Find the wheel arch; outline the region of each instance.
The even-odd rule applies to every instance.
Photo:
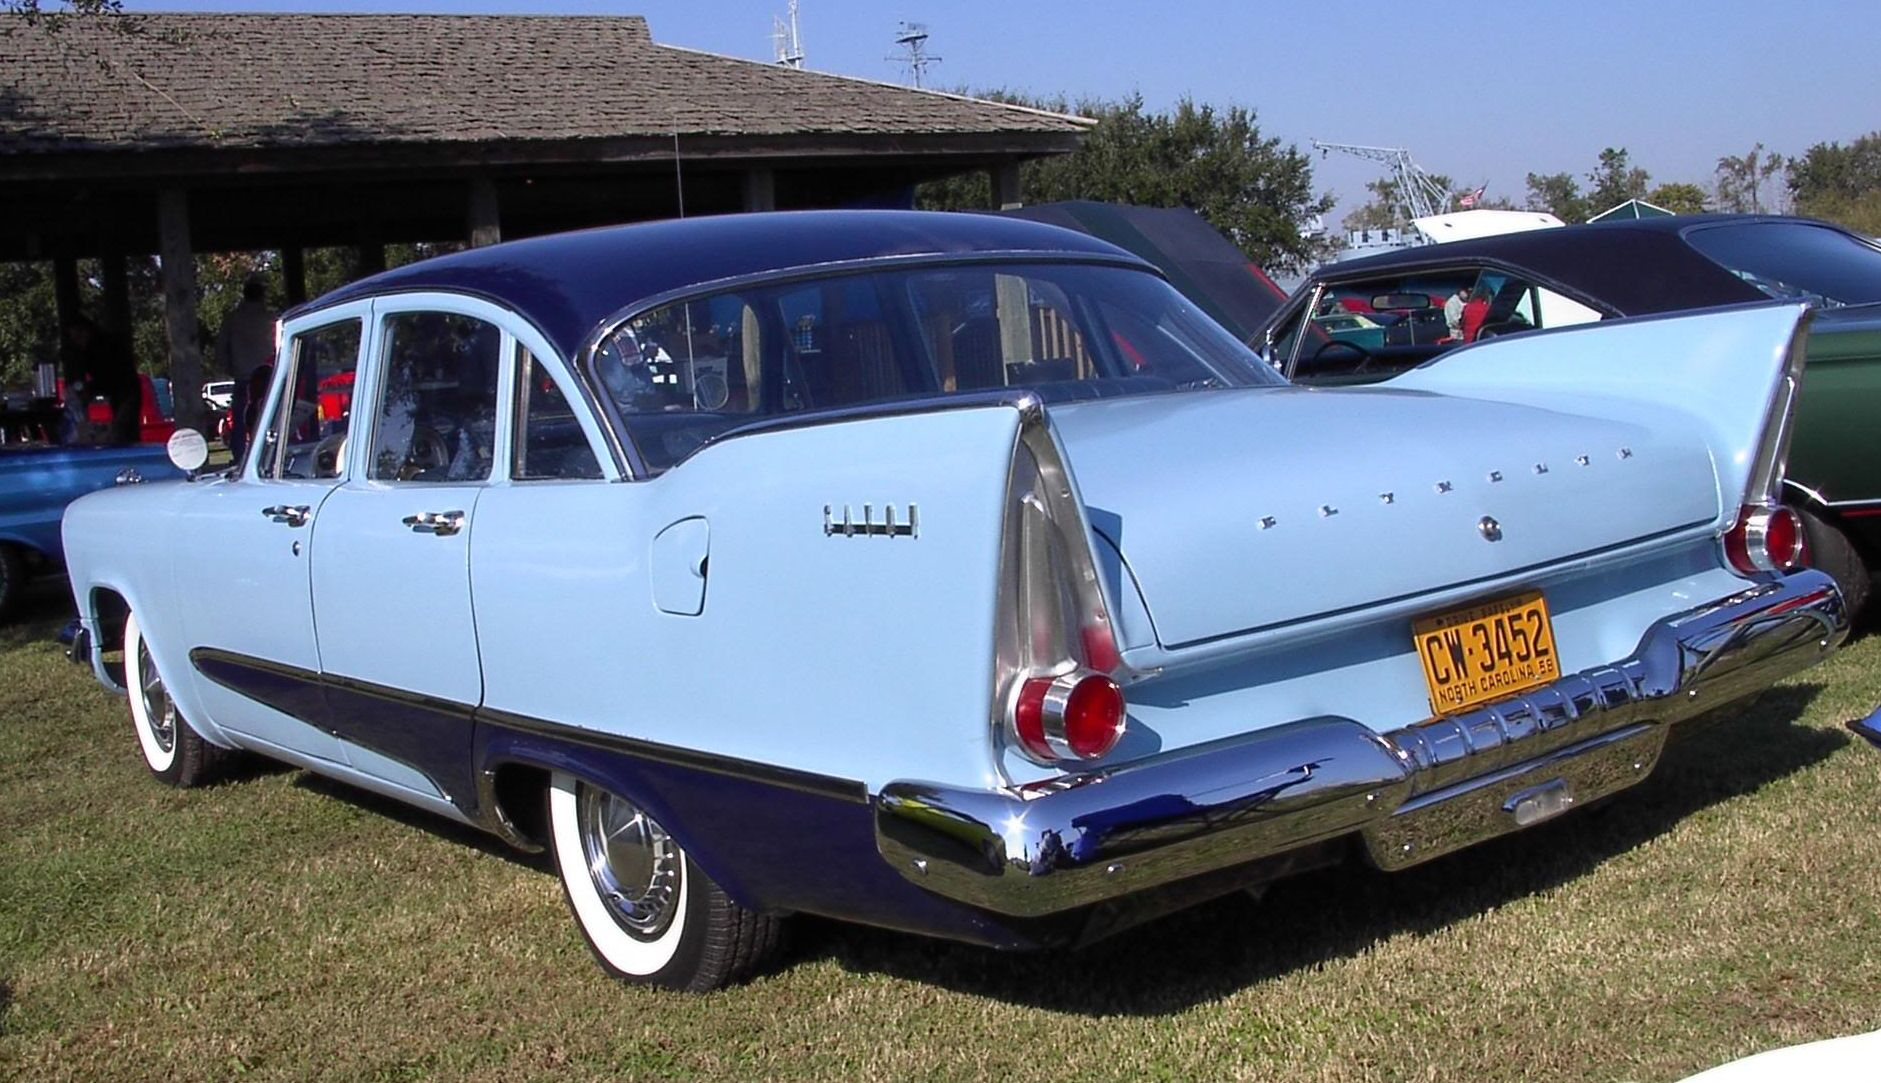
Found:
[[[545,849],[551,841],[546,802],[552,774],[562,771],[584,782],[602,787],[645,809],[699,867],[737,904],[759,912],[776,911],[753,894],[733,861],[726,860],[719,833],[736,827],[722,816],[705,817],[663,784],[661,764],[601,748],[480,722],[476,726],[476,771],[481,792],[481,825],[517,847],[532,851]]]

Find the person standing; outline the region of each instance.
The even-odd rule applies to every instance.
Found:
[[[240,461],[248,441],[247,411],[251,380],[257,370],[274,362],[274,328],[278,315],[265,304],[265,281],[260,275],[251,275],[244,281],[242,299],[225,318],[216,342],[216,362],[233,380],[228,445],[235,460]]]
[[[1448,339],[1453,342],[1461,342],[1463,338],[1462,320],[1464,307],[1468,300],[1469,290],[1469,283],[1462,283],[1446,301],[1443,307],[1444,315],[1448,330]]]

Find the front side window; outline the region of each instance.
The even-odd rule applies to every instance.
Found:
[[[368,476],[376,481],[456,482],[488,480],[494,453],[502,334],[495,325],[468,315],[422,311],[391,314],[384,321],[380,396],[374,421]]]
[[[847,274],[741,288],[662,306],[621,324],[590,356],[594,381],[650,470],[660,471],[730,428],[792,413],[1001,388],[1026,388],[1049,400],[1281,382],[1254,355],[1163,281],[1141,270],[1089,265],[981,264]]]
[[[343,448],[350,419],[352,392],[362,338],[362,320],[345,319],[295,334],[287,351],[288,367],[275,407],[264,427],[252,429],[262,434],[253,449],[259,476],[272,479],[337,477],[344,466]],[[263,402],[273,366],[262,366],[254,377],[259,387],[250,390],[251,409]]]

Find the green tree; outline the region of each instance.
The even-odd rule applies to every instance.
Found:
[[[1584,223],[1591,215],[1588,199],[1582,194],[1578,183],[1572,174],[1564,172],[1552,174],[1540,174],[1530,173],[1526,175],[1527,194],[1526,209],[1550,212],[1567,224]]]
[[[1699,185],[1681,182],[1671,182],[1658,185],[1647,192],[1643,198],[1647,202],[1677,214],[1698,214],[1707,211],[1707,194]]]
[[[1720,210],[1735,213],[1761,213],[1766,209],[1762,196],[1763,188],[1774,175],[1785,167],[1783,156],[1765,151],[1761,141],[1743,156],[1722,155],[1718,160],[1715,173],[1716,203]]]
[[[1026,203],[1085,200],[1192,208],[1269,272],[1286,273],[1307,267],[1328,255],[1330,243],[1305,232],[1306,223],[1330,209],[1334,198],[1313,191],[1311,161],[1295,147],[1261,134],[1254,111],[1238,107],[1222,110],[1184,98],[1169,112],[1147,112],[1140,94],[1115,102],[1085,100],[1071,106],[1062,98],[1048,102],[996,91],[980,97],[1090,117],[1096,121],[1078,152],[1025,162],[1021,168],[1021,195]],[[984,174],[970,174],[920,186],[916,204],[932,209],[984,209],[991,205],[991,191]]]
[[[1817,144],[1788,164],[1788,187],[1797,213],[1830,220],[1867,235],[1881,235],[1881,130],[1858,138],[1845,147],[1838,143]]]
[[[1628,150],[1609,147],[1600,152],[1597,166],[1587,177],[1590,187],[1585,201],[1591,213],[1598,214],[1633,199],[1644,198],[1649,184],[1649,175],[1646,169],[1630,166]]]

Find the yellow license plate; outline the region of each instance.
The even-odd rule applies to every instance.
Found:
[[[1548,683],[1560,675],[1547,607],[1540,591],[1417,620],[1412,624],[1413,638],[1426,678],[1432,712],[1437,715],[1455,714],[1485,702]]]

